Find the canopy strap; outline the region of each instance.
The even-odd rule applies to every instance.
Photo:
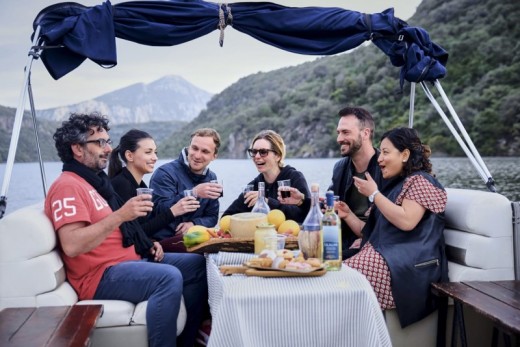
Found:
[[[233,25],[233,17],[231,11],[231,7],[227,4],[228,3],[224,4],[219,3],[219,20],[218,29],[220,30],[219,43],[221,48],[223,46],[224,38],[224,29],[225,29],[227,25]],[[226,15],[227,13],[227,17],[226,19]]]
[[[386,35],[376,32],[372,32],[372,27],[371,14],[364,14],[365,22],[368,29],[369,35],[369,40],[374,41],[378,39],[386,39],[392,41],[403,41],[404,39],[404,35],[402,34]]]

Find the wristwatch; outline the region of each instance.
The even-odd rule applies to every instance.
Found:
[[[379,190],[376,189],[368,198],[370,203],[373,203],[376,195],[379,193]]]

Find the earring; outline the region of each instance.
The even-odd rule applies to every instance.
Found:
[[[407,161],[408,160],[403,160],[403,163],[406,163]]]

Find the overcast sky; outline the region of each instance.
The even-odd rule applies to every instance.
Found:
[[[308,56],[291,53],[269,46],[228,27],[225,32],[224,46],[221,48],[218,43],[219,34],[217,30],[203,37],[181,45],[170,47],[150,47],[117,39],[118,65],[111,69],[105,69],[88,60],[75,70],[57,81],[52,79],[39,59],[33,62],[31,79],[36,108],[40,109],[60,106],[80,102],[132,84],[141,82],[148,83],[167,75],[178,75],[197,86],[212,93],[219,93],[242,77],[261,71],[268,71],[316,59],[316,56]],[[39,11],[48,6],[59,2],[48,0],[0,0],[2,7],[0,14],[0,105],[13,107],[17,105],[24,78],[24,68],[27,62],[27,54],[31,45],[32,23]],[[396,17],[406,20],[414,14],[420,0],[277,0],[271,1],[286,6],[311,6],[338,7],[368,13],[381,12],[390,7],[394,8]],[[80,4],[91,6],[100,5],[104,0],[75,0]],[[115,4],[124,1],[111,1]],[[25,107],[29,107],[28,100]]]

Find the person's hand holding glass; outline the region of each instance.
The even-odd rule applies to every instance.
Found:
[[[291,205],[295,205],[299,206],[304,203],[305,196],[304,194],[300,192],[297,188],[291,187],[287,187],[283,189],[286,191],[286,195],[287,197],[283,198],[280,190],[279,188],[278,195],[278,199],[282,204]],[[287,196],[287,192],[288,192],[288,196]]]
[[[291,193],[290,192],[291,183],[290,179],[285,179],[287,180],[281,180],[277,181],[278,187],[278,197],[280,197],[281,195],[282,200],[286,200],[285,199],[290,197]]]
[[[254,190],[254,185],[252,184],[246,184],[242,189],[243,194],[244,202],[248,207],[253,207],[256,203],[258,196],[258,192]]]
[[[184,197],[174,204],[170,209],[175,217],[179,216],[196,211],[200,207],[200,203],[197,198],[196,191],[192,189],[188,189],[183,191]]]
[[[217,199],[223,196],[223,186],[222,181],[216,180],[212,180],[212,181],[204,183],[199,184],[193,188],[195,193],[198,198]]]

